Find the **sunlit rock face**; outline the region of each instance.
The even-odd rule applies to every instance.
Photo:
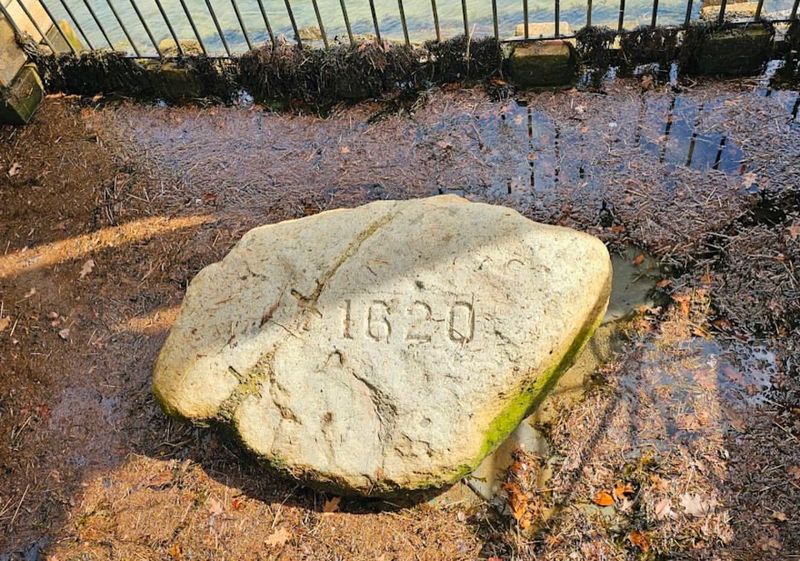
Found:
[[[355,209],[333,211],[251,230],[222,261],[205,268],[192,281],[177,320],[159,356],[154,373],[154,391],[166,412],[197,421],[216,420],[231,424],[246,447],[272,465],[310,483],[348,493],[386,495],[446,485],[468,473],[510,433],[574,358],[606,311],[612,267],[605,246],[594,237],[568,229],[538,224],[507,208],[468,202],[452,195],[419,200],[375,202]]]

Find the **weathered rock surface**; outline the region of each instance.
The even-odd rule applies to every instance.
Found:
[[[156,363],[153,391],[167,412],[194,420],[220,420],[232,424],[245,446],[274,466],[313,483],[335,487],[338,491],[377,495],[442,486],[467,474],[515,428],[574,358],[604,314],[610,288],[611,264],[601,241],[573,230],[537,224],[508,208],[472,203],[452,195],[405,202],[387,201],[257,228],[247,233],[225,259],[202,270],[191,283],[178,318]]]

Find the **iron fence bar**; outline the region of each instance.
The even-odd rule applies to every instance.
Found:
[[[197,27],[185,1],[186,0],[179,0],[183,10],[201,49],[204,55],[207,55],[208,53]],[[108,0],[109,2],[112,0]]]
[[[592,0],[587,0],[587,8],[586,25],[587,27],[591,27],[592,23]]]
[[[292,9],[290,4],[290,0],[284,0],[285,5],[287,9],[288,16],[289,16],[292,27],[295,34],[295,39],[298,46],[302,48],[302,41]]]
[[[52,51],[55,54],[56,51],[54,46],[46,35],[42,30],[39,25],[29,12],[27,8],[24,4],[22,0],[18,0],[17,2],[20,6],[26,16],[31,22],[36,30],[41,36],[43,40]]]
[[[371,11],[371,15],[377,40],[380,44],[382,42],[375,7],[374,0],[369,0],[370,9]]]
[[[464,33],[465,37],[469,37],[470,33],[469,32],[469,25],[467,9],[466,0],[461,0],[464,28]]]
[[[684,28],[688,28],[691,22],[692,10],[693,4],[693,0],[688,0],[687,3],[687,8],[685,17]]]
[[[554,35],[557,39],[560,35],[560,0],[555,0],[554,15],[554,22],[555,30]]]
[[[238,5],[237,0],[231,0],[231,3],[234,9],[234,12],[240,27],[243,33],[244,38],[248,48],[248,50],[252,50],[252,44],[250,38],[243,21]]]
[[[167,15],[160,0],[154,0],[158,10],[165,22],[169,32],[172,38],[175,43],[177,50],[180,56],[184,55],[183,49],[172,25],[170,20]]]
[[[727,0],[721,0],[719,12],[717,19],[717,23],[721,25],[724,21],[724,18],[727,4]]]
[[[328,41],[326,32],[323,23],[319,10],[317,0],[311,0],[318,24],[319,29],[322,37],[325,48],[328,48]]]
[[[340,0],[340,4],[349,40],[351,47],[355,43],[345,3],[345,0]]]
[[[436,37],[437,42],[441,42],[441,34],[438,14],[436,0],[431,0],[432,10],[434,22]]]
[[[133,50],[137,57],[141,55],[139,51],[127,29],[115,8],[111,0],[106,0],[109,7],[117,22],[124,34],[128,42],[131,46]]]
[[[272,28],[270,22],[263,4],[262,0],[257,0],[258,5],[267,31],[269,36],[270,41],[274,49],[276,42]]]
[[[105,30],[93,9],[90,4],[89,0],[83,0],[83,2],[100,31],[111,50],[114,50],[113,44],[111,42]]]
[[[618,33],[622,33],[624,26],[625,1],[626,0],[620,0],[619,16],[618,21],[618,30],[617,28]]]
[[[797,18],[798,8],[800,5],[800,0],[795,0],[791,13],[789,20],[796,20]]]
[[[498,19],[497,4],[497,0],[492,0],[493,28],[495,39],[499,41],[499,30]]]
[[[402,0],[398,0],[399,13],[401,21],[401,24],[404,36],[405,44],[408,46],[410,46],[409,34],[404,10],[403,2]]]
[[[651,17],[651,28],[656,28],[658,9],[658,0],[653,0],[653,7]]]
[[[162,55],[157,43],[154,38],[151,31],[147,25],[145,20],[141,13],[140,9],[134,0],[130,0],[132,6],[148,37],[150,41],[157,53],[160,59]],[[61,0],[63,4],[64,1],[65,0]]]
[[[754,19],[755,21],[759,21],[761,20],[761,16],[764,0],[759,0],[757,6],[756,11],[754,15]]]
[[[205,3],[223,45],[225,51],[228,57],[231,57],[231,52],[223,31],[221,27],[218,19],[211,3],[210,0],[205,0]]]
[[[523,0],[523,19],[524,27],[523,36],[525,40],[529,39],[529,17],[528,0]]]
[[[60,0],[61,5],[63,6],[67,14],[75,25],[76,29],[84,40],[86,44],[90,50],[95,50],[94,47],[88,38],[66,2],[66,0]]]
[[[50,10],[45,4],[44,0],[40,0],[40,3],[60,35],[71,51],[75,55],[79,55],[77,50],[61,28],[58,24],[53,14]]]

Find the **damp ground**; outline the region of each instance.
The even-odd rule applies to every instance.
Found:
[[[30,127],[0,131],[0,559],[576,559],[789,559],[800,554],[800,386],[797,373],[800,241],[800,129],[797,91],[768,89],[756,79],[661,86],[646,80],[614,80],[600,92],[535,93],[497,100],[479,88],[434,90],[418,98],[340,107],[327,116],[268,112],[259,107],[156,107],[117,101],[50,97]],[[541,446],[515,449],[499,491],[478,500],[428,500],[414,505],[347,499],[318,494],[259,470],[216,430],[174,422],[161,413],[150,394],[150,371],[191,278],[204,266],[221,258],[246,230],[258,225],[377,200],[451,193],[516,209],[534,220],[578,228],[601,237],[617,257],[616,280],[623,296],[573,372],[529,424]]]

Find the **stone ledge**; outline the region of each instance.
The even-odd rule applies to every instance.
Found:
[[[713,75],[744,75],[758,73],[770,57],[771,47],[771,34],[766,28],[760,25],[754,25],[746,27],[725,29],[713,33],[705,38],[695,54],[691,64],[691,71],[696,74]]]
[[[0,102],[0,124],[24,125],[28,123],[44,98],[44,88],[34,65],[26,64],[13,81],[10,87],[3,92],[3,98]]]
[[[522,44],[514,46],[507,62],[510,75],[515,84],[521,87],[564,87],[573,84],[576,78],[577,67],[572,45],[564,40],[548,40]]]

